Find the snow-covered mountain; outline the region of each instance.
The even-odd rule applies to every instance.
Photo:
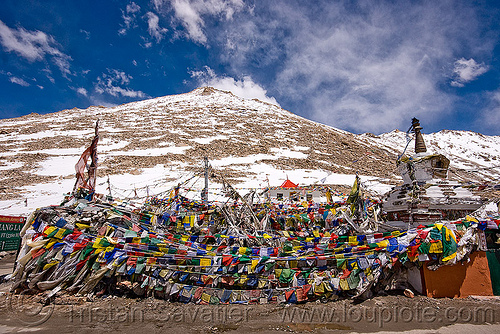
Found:
[[[230,93],[206,87],[184,94],[163,97],[111,107],[91,107],[83,110],[77,108],[44,115],[32,114],[18,118],[0,120],[0,214],[25,214],[35,208],[60,202],[63,194],[72,190],[74,182],[74,165],[93,138],[95,121],[100,120],[98,152],[99,162],[97,192],[108,193],[108,176],[113,196],[123,197],[145,196],[167,190],[181,181],[190,180],[184,185],[187,191],[197,192],[204,186],[193,174],[201,170],[203,157],[207,155],[215,172],[222,175],[244,193],[250,188],[278,186],[287,178],[300,184],[333,184],[347,187],[352,184],[355,173],[359,173],[366,187],[373,192],[383,193],[401,180],[395,167],[396,156],[404,150],[406,134],[397,130],[378,136],[368,134],[356,135],[305,119],[271,104],[237,97]],[[498,180],[500,173],[500,137],[460,131],[443,131],[424,136],[429,150],[447,155],[452,161],[450,177],[478,182]]]
[[[445,155],[450,161],[449,178],[461,181],[472,181],[477,183],[488,182],[493,182],[500,183],[500,136],[487,136],[476,132],[466,131],[443,130],[436,133],[427,134],[423,134],[424,139],[429,153],[439,153]],[[395,129],[394,131],[377,136],[366,134],[359,136],[366,139],[372,143],[399,155],[404,151],[407,142],[406,137],[406,133]],[[405,152],[408,156],[414,154],[414,146],[412,141]]]

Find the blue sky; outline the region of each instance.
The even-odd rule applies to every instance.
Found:
[[[187,92],[199,86],[210,85],[243,96],[271,102],[306,118],[356,133],[368,132],[379,133],[399,128],[406,131],[412,117],[419,117],[426,133],[446,129],[469,130],[491,135],[500,135],[500,1],[297,1],[291,0],[255,1],[233,0],[69,1],[3,0],[0,7],[0,117],[9,118],[36,112],[41,114],[75,107],[86,108],[91,105],[109,106],[161,96]]]

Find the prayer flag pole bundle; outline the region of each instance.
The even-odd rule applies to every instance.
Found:
[[[225,217],[214,207],[203,207],[206,211],[192,212],[183,216],[175,216],[175,212],[153,214],[148,211],[127,212],[109,204],[105,205],[81,200],[75,203],[39,209],[30,216],[22,232],[23,244],[12,279],[14,290],[34,289],[81,295],[122,294],[157,297],[173,301],[217,304],[222,303],[297,303],[320,299],[330,300],[366,296],[385,288],[388,279],[413,266],[420,267],[424,261],[437,268],[442,265],[453,264],[465,259],[480,246],[480,235],[485,226],[499,226],[499,217],[483,221],[471,217],[452,223],[436,223],[408,230],[366,234],[347,233],[339,236],[333,232],[334,228],[314,227],[296,231],[279,229],[250,234],[224,234],[223,231],[204,229],[204,225],[222,223]],[[184,200],[183,207],[193,209],[195,203]]]
[[[179,193],[190,179],[177,185],[164,197],[148,197],[140,208],[121,202],[107,202],[95,194],[97,161],[98,121],[92,143],[83,153],[76,165],[76,182],[72,193],[61,205],[41,208],[31,214],[21,232],[22,246],[17,259],[15,271],[11,276],[12,291],[20,292],[30,289],[56,294],[153,296],[171,301],[207,304],[248,303],[299,303],[316,300],[336,300],[342,298],[369,298],[373,293],[398,285],[394,282],[407,272],[425,264],[431,269],[466,261],[475,250],[485,250],[484,229],[498,229],[500,217],[478,213],[450,222],[437,221],[427,225],[409,226],[401,231],[378,220],[380,201],[363,197],[362,183],[357,175],[350,193],[335,203],[330,189],[326,188],[327,203],[315,203],[309,200],[272,203],[268,197],[264,202],[253,202],[255,190],[242,197],[221,175],[223,191],[228,199],[225,203],[208,201],[208,160],[205,159],[205,185],[201,202],[185,197]],[[298,185],[288,180],[280,187],[297,196]],[[417,119],[413,127],[419,132],[420,128]],[[410,288],[409,282],[403,282],[404,287]],[[417,189],[418,183],[413,181],[412,186]],[[269,187],[260,194],[268,193]]]

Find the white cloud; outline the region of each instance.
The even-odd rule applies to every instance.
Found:
[[[261,86],[253,81],[250,76],[246,76],[241,80],[235,80],[234,78],[225,76],[220,77],[216,75],[214,71],[206,65],[204,71],[192,71],[190,76],[197,80],[200,86],[210,86],[221,90],[230,91],[237,96],[250,99],[258,99],[262,101],[280,106],[274,97],[269,97],[266,90]]]
[[[406,128],[409,121],[414,116],[432,123],[443,120],[454,113],[456,97],[443,88],[449,81],[449,74],[444,70],[466,49],[476,58],[488,56],[495,46],[496,41],[481,34],[477,13],[466,3],[424,1],[403,6],[384,2],[376,5],[369,1],[356,3],[355,8],[345,2],[322,1],[316,7],[302,2],[278,1],[260,3],[251,10],[236,13],[232,22],[219,21],[210,33],[216,40],[208,40],[208,47],[223,45],[221,59],[229,73],[252,73],[252,78],[257,78],[268,87],[269,92],[290,110],[310,119],[355,132],[369,131],[378,133],[396,128]],[[484,65],[470,64],[458,73],[460,80],[471,80],[484,71]]]
[[[151,2],[156,11],[162,11],[162,9],[165,5],[168,0],[151,0]]]
[[[86,96],[88,96],[88,92],[85,88],[81,87],[80,87],[76,89],[76,92],[79,94]]]
[[[140,11],[140,6],[133,2],[132,2],[126,6],[126,13],[129,14],[134,14]]]
[[[498,134],[498,124],[500,124],[500,88],[495,91],[488,94],[482,98],[489,102],[483,110],[474,125],[478,128],[483,128],[493,133]]]
[[[472,58],[468,60],[462,58],[454,62],[454,67],[453,71],[454,75],[454,79],[451,83],[452,86],[460,87],[464,87],[465,84],[476,79],[478,77],[488,71],[488,67],[483,63],[479,64]]]
[[[161,28],[159,25],[159,17],[153,13],[149,12],[145,15],[147,16],[148,26],[148,31],[151,36],[156,39],[156,42],[159,43],[163,38],[165,33],[169,30],[165,28]]]
[[[8,52],[14,52],[30,62],[43,61],[47,55],[50,56],[55,65],[56,65],[64,76],[71,74],[70,65],[71,57],[60,51],[57,43],[53,37],[40,31],[29,31],[21,27],[15,29],[11,29],[0,20],[0,42],[5,50]]]
[[[80,32],[85,35],[85,39],[88,40],[90,39],[90,34],[91,36],[90,32],[83,29],[80,29]]]
[[[100,106],[109,107],[109,108],[117,106],[118,104],[111,102],[105,99],[104,98],[103,100],[101,95],[94,95],[90,96],[90,101],[93,105]]]
[[[135,23],[137,14],[140,10],[140,6],[133,2],[129,3],[131,4],[127,4],[125,11],[122,10],[122,17],[124,22],[123,23],[122,27],[119,31],[120,36],[121,35],[125,35],[130,28],[135,26]]]
[[[187,36],[194,41],[203,44],[207,44],[207,37],[204,31],[205,21],[202,17],[206,16],[222,18],[228,21],[232,19],[234,14],[240,11],[244,8],[244,4],[242,0],[172,0],[171,3],[175,17],[180,21],[182,25],[187,31]],[[162,1],[158,0],[154,0],[155,6],[158,10],[162,5]]]
[[[21,86],[26,87],[30,86],[30,84],[23,79],[18,77],[12,76],[9,78],[10,82],[11,82]]]
[[[97,78],[97,82],[95,84],[95,90],[98,94],[102,94],[106,93],[116,97],[122,96],[123,97],[140,98],[144,98],[148,95],[141,91],[136,91],[126,87],[119,87],[121,86],[125,86],[129,84],[132,77],[124,72],[114,69],[108,69],[108,73],[103,73],[101,76]]]

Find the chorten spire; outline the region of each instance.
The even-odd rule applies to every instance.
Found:
[[[421,127],[418,119],[414,118],[412,120],[412,125],[415,135],[415,153],[422,153],[427,151],[425,143],[422,135],[421,132],[422,127]]]

